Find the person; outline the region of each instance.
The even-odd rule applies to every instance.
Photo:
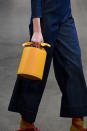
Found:
[[[87,130],[84,122],[84,117],[87,116],[87,88],[84,76],[81,57],[81,50],[79,44],[78,36],[75,24],[74,18],[72,15],[71,3],[70,0],[31,0],[31,17],[29,25],[30,41],[35,44],[36,48],[40,48],[40,44],[41,42],[45,42],[51,44],[51,48],[43,47],[46,49],[47,53],[46,61],[43,75],[43,79],[41,81],[39,80],[34,81],[17,76],[12,96],[9,105],[8,110],[11,111],[20,113],[21,117],[20,125],[20,129],[17,131],[40,131],[40,129],[36,127],[34,123],[36,118],[39,107],[40,102],[45,88],[52,59],[53,57],[53,64],[55,76],[56,79],[62,94],[61,103],[60,113],[60,117],[72,118],[72,123],[70,127],[70,131],[85,131]]]

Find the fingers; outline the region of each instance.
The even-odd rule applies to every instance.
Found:
[[[37,48],[40,48],[41,46],[41,42],[44,42],[43,38],[42,33],[34,32],[33,36],[32,37],[31,42],[34,43]]]
[[[40,48],[41,44],[40,46],[40,42],[32,41],[30,42],[34,43],[37,48]]]

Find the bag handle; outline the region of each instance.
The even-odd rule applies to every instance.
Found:
[[[41,46],[46,46],[51,47],[51,45],[47,43],[41,42],[41,44],[40,42]],[[22,46],[29,45],[30,45],[34,42],[25,42],[27,43],[23,43]]]

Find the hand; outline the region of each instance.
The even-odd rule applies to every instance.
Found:
[[[35,44],[36,47],[40,48],[40,43],[43,42],[44,42],[43,37],[41,32],[34,32],[31,39],[31,42]]]

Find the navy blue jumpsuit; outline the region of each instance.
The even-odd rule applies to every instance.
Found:
[[[82,117],[87,116],[87,88],[84,76],[81,57],[81,50],[79,44],[78,37],[75,25],[74,19],[72,15],[70,0],[31,0],[31,17],[29,26],[30,42],[33,32],[33,25],[32,18],[36,17],[40,17],[41,27],[44,40],[44,42],[49,42],[47,43],[51,44],[51,48],[47,47],[43,47],[47,50],[47,56],[45,66],[44,73],[42,81],[38,80],[35,81],[22,78],[18,76],[17,77],[14,88],[13,92],[9,105],[8,110],[11,111],[20,113],[23,118],[27,121],[31,123],[34,122],[36,117],[41,99],[45,88],[49,72],[52,59],[53,57],[53,64],[55,76],[56,79],[62,94],[61,102],[60,115],[62,117]]]

